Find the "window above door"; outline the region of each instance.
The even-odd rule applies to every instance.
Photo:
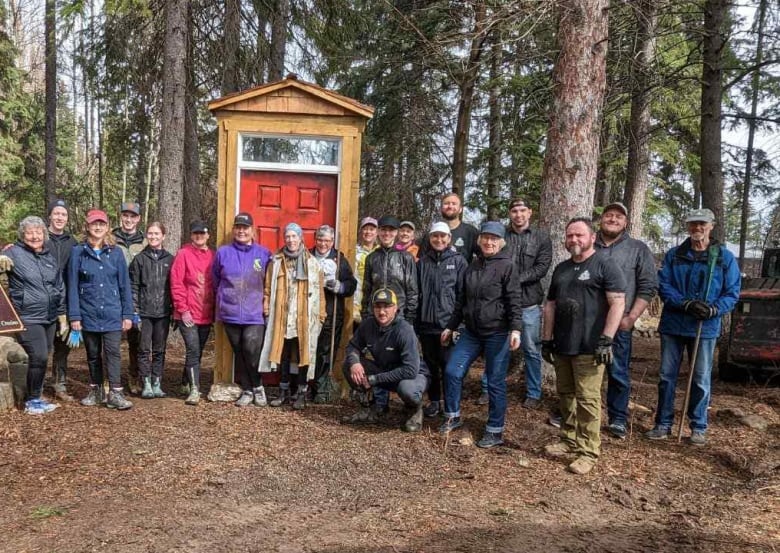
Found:
[[[295,136],[291,137],[247,135],[240,134],[240,153],[239,166],[247,168],[326,172],[339,172],[340,162],[340,139]]]

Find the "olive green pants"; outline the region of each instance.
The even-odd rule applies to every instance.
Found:
[[[600,448],[601,388],[605,365],[595,365],[593,355],[584,355],[570,356],[556,355],[554,364],[562,418],[560,430],[560,438],[579,454],[598,459]]]

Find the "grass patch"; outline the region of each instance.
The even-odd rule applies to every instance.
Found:
[[[67,509],[62,507],[50,506],[41,506],[34,509],[30,514],[31,517],[35,519],[44,519],[56,516],[63,516],[67,513]]]

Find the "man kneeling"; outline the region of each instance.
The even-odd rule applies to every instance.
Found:
[[[383,288],[376,291],[372,297],[373,317],[364,318],[347,346],[343,370],[345,377],[362,407],[346,421],[352,423],[374,423],[383,418],[385,412],[370,399],[374,388],[396,392],[404,403],[407,417],[402,429],[408,432],[421,431],[423,421],[422,400],[429,383],[430,377],[427,367],[420,358],[417,340],[413,327],[402,317],[396,317],[398,311],[396,295],[391,289]]]

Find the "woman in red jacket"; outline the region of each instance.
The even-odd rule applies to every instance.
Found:
[[[212,263],[216,252],[208,247],[209,235],[207,225],[201,221],[195,221],[190,225],[191,235],[191,243],[184,245],[178,252],[174,260],[170,275],[172,296],[174,308],[174,319],[177,323],[186,347],[185,371],[190,384],[190,392],[184,403],[197,406],[200,398],[199,383],[201,357],[214,320],[214,292],[212,284]]]

